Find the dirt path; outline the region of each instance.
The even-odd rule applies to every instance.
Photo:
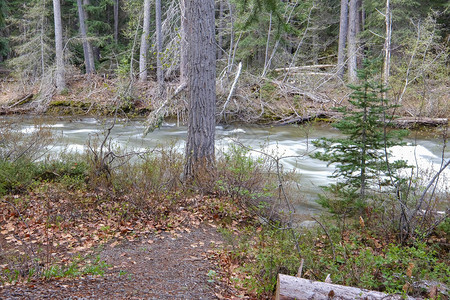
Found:
[[[212,275],[218,270],[215,261],[211,258],[212,250],[222,243],[221,237],[212,225],[202,225],[198,228],[188,229],[181,233],[165,233],[143,237],[133,242],[125,241],[121,243],[113,242],[106,245],[99,252],[100,259],[106,261],[110,266],[104,276],[86,276],[81,278],[31,282],[24,285],[19,285],[0,287],[0,299],[205,299],[234,298],[232,290]]]

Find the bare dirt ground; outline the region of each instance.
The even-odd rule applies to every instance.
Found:
[[[211,274],[218,273],[217,266],[214,262],[213,250],[221,241],[221,236],[217,232],[215,228],[209,225],[204,225],[179,235],[167,233],[156,236],[151,236],[132,242],[126,242],[116,245],[112,242],[99,252],[100,259],[105,261],[110,266],[103,276],[85,276],[80,278],[30,282],[25,284],[0,287],[0,299],[208,299],[233,298],[233,290]]]

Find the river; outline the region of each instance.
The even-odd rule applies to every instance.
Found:
[[[263,148],[265,152],[287,157],[281,160],[285,169],[294,169],[298,172],[300,189],[303,200],[302,209],[305,213],[317,211],[318,207],[315,201],[320,190],[320,186],[327,185],[331,180],[328,176],[332,174],[334,168],[321,161],[310,158],[307,154],[315,150],[310,141],[323,137],[333,137],[341,135],[338,131],[327,124],[317,124],[306,126],[274,126],[236,125],[216,125],[217,151],[225,151],[233,143],[238,142],[250,148],[258,150]],[[116,144],[129,149],[141,150],[166,144],[173,143],[182,151],[186,137],[186,126],[178,126],[173,122],[165,122],[162,127],[144,137],[142,134],[144,130],[143,120],[135,120],[127,122],[121,121],[114,126],[111,136]],[[443,141],[434,135],[412,132],[406,140],[407,145],[391,149],[394,158],[406,160],[423,174],[433,174],[439,170],[442,160]],[[43,119],[44,124],[62,137],[51,151],[75,151],[80,152],[84,150],[88,139],[97,135],[101,135],[111,120],[102,121],[92,118],[77,119],[57,117],[53,119]],[[35,130],[35,118],[7,117],[19,124],[24,133]],[[440,189],[450,191],[450,170],[446,169],[440,178]],[[447,145],[444,155],[446,160],[450,159],[450,151]],[[255,152],[251,154],[255,156],[262,154]],[[425,181],[425,175],[419,175]]]

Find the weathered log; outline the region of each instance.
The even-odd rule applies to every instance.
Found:
[[[420,117],[416,118],[410,117],[401,117],[403,118],[394,119],[392,122],[392,126],[402,128],[412,128],[418,126],[433,127],[444,126],[448,125],[449,120],[446,118],[436,118]],[[309,114],[305,116],[293,116],[279,121],[277,125],[299,124],[313,120],[318,118],[335,119],[340,119],[343,115],[342,113],[334,111],[316,111]]]
[[[412,117],[403,117],[401,118],[395,119],[393,122],[396,126],[406,128],[408,128],[416,126],[427,126],[432,127],[443,126],[448,125],[448,119],[446,118],[436,118],[420,117],[416,118]]]
[[[8,108],[10,109],[16,106],[19,106],[27,103],[33,98],[34,94],[30,93],[15,100],[10,101],[8,104],[9,104]]]
[[[401,295],[390,295],[380,292],[367,290],[353,287],[349,287],[335,284],[314,281],[286,275],[278,274],[278,278],[276,294],[276,300],[292,300],[297,299],[320,300],[335,299],[344,300],[365,299],[369,300],[386,299],[416,299],[409,297],[405,298]]]
[[[337,65],[331,64],[325,64],[321,65],[317,65],[301,66],[291,67],[281,68],[277,68],[273,70],[277,72],[286,71],[293,71],[306,70],[313,69],[328,68],[332,68],[336,66]]]

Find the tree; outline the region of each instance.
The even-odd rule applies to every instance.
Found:
[[[0,62],[4,61],[3,60],[3,57],[6,56],[9,50],[8,43],[8,39],[4,36],[3,32],[5,25],[5,21],[8,8],[7,9],[7,4],[4,0],[0,0]]]
[[[215,151],[215,127],[216,93],[215,85],[216,75],[216,52],[214,6],[214,0],[193,0],[189,1],[185,1],[185,15],[186,21],[183,33],[187,48],[186,50],[188,62],[187,67],[187,85],[189,97],[188,111],[188,126],[186,152],[185,177],[187,181],[198,179],[200,175],[210,175],[214,169]]]
[[[150,23],[150,0],[144,0],[144,8],[143,31],[141,37],[140,53],[139,66],[139,81],[144,83],[147,79],[147,58],[149,46]]]
[[[360,26],[359,22],[358,11],[358,0],[350,0],[349,2],[348,37],[348,46],[347,50],[348,60],[348,69],[349,79],[352,83],[356,82],[357,78],[357,64],[358,42],[357,35],[359,26]]]
[[[162,95],[164,92],[164,71],[162,61],[162,56],[161,58],[163,44],[162,29],[161,3],[161,0],[155,0],[155,6],[156,40],[156,49],[157,71],[158,94],[158,95]]]
[[[344,75],[345,67],[345,52],[346,42],[348,30],[348,0],[341,0],[340,16],[340,20],[338,49],[338,76],[342,79]]]
[[[56,86],[57,92],[61,92],[66,87],[65,80],[65,73],[63,51],[63,45],[62,41],[63,39],[62,30],[61,13],[60,0],[53,0],[54,15],[55,37],[55,42],[56,64]]]
[[[80,33],[82,40],[83,49],[85,65],[86,70],[86,74],[90,74],[95,72],[95,68],[91,46],[87,38],[86,14],[83,8],[83,6],[81,0],[77,0],[78,14],[79,19]]]
[[[350,86],[354,91],[349,100],[351,107],[339,109],[344,115],[343,119],[332,125],[347,136],[343,138],[323,138],[314,142],[316,146],[326,151],[315,153],[312,157],[325,161],[329,164],[336,164],[336,169],[332,177],[338,178],[338,182],[325,189],[337,196],[336,200],[321,197],[320,203],[334,213],[341,214],[348,214],[366,205],[366,200],[371,189],[375,186],[383,187],[386,192],[390,187],[397,188],[400,180],[396,171],[407,166],[404,161],[389,162],[389,155],[388,148],[397,145],[401,145],[401,137],[407,132],[393,130],[388,132],[385,127],[394,117],[387,112],[397,106],[389,104],[387,99],[380,97],[385,90],[382,85],[373,80],[374,70],[374,63],[364,61],[364,68],[358,71],[358,77],[361,82],[360,85]]]

